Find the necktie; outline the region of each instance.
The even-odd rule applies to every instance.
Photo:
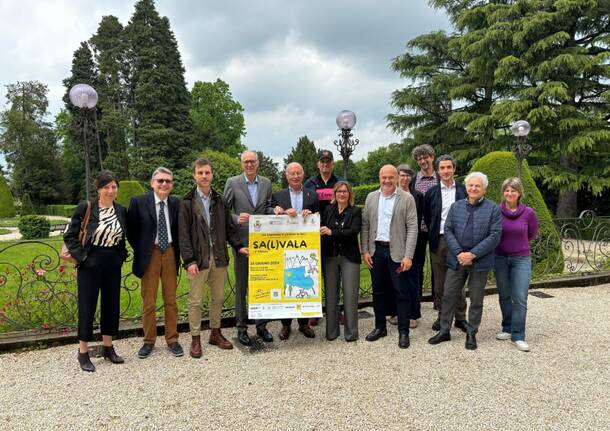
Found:
[[[165,202],[161,201],[160,203],[160,207],[158,219],[158,237],[159,247],[162,253],[164,253],[168,247],[168,236],[167,227],[164,209]]]

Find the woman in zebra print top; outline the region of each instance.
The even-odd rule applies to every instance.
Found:
[[[95,181],[98,197],[96,201],[91,202],[91,212],[85,235],[84,246],[79,239],[79,231],[87,210],[88,202],[81,202],[75,211],[69,227],[64,236],[64,240],[71,254],[77,260],[78,332],[79,345],[78,360],[83,371],[95,371],[95,367],[90,360],[88,352],[88,342],[93,340],[93,324],[98,298],[101,293],[100,310],[100,329],[103,341],[103,357],[114,363],[124,363],[123,358],[117,355],[112,344],[112,337],[118,334],[120,306],[121,267],[127,255],[125,242],[126,232],[126,209],[115,201],[118,190],[118,182],[110,171],[101,171]]]

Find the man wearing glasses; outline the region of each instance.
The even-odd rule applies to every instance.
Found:
[[[132,273],[141,279],[141,291],[143,307],[143,317],[144,343],[137,355],[142,359],[147,358],[152,352],[157,337],[156,305],[158,286],[161,280],[164,307],[165,337],[169,349],[175,357],[183,356],[183,350],[178,342],[176,292],[177,288],[177,275],[179,266],[178,225],[179,199],[170,196],[173,186],[173,174],[168,168],[160,167],[153,172],[150,184],[153,191],[131,198],[127,218],[127,236],[134,253]]]
[[[259,166],[257,152],[248,150],[243,152],[241,156],[242,174],[228,179],[225,185],[224,192],[227,207],[232,213],[232,221],[236,225],[240,241],[243,245],[248,246],[249,226],[249,215],[265,215],[274,214],[271,205],[272,188],[270,180],[257,174]],[[250,346],[251,342],[247,330],[248,316],[246,302],[248,287],[248,256],[241,253],[234,249],[235,262],[234,267],[236,284],[235,303],[236,326],[238,331],[238,340],[242,345]],[[267,320],[256,320],[256,333],[266,342],[273,342],[273,337],[266,327]]]

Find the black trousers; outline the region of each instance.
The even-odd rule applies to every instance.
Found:
[[[93,324],[99,295],[101,291],[100,312],[100,325],[101,335],[117,336],[119,326],[121,269],[123,261],[118,248],[112,247],[100,247],[92,246],[87,258],[78,268],[77,273],[78,313],[78,340],[83,341],[93,341]]]
[[[378,329],[386,329],[386,314],[387,310],[392,308],[391,304],[385,303],[388,299],[387,290],[391,289],[394,295],[398,320],[398,329],[400,333],[409,333],[409,322],[411,290],[416,288],[416,277],[413,267],[409,271],[398,273],[397,271],[400,267],[400,263],[395,262],[391,259],[389,246],[376,244],[375,254],[372,257],[373,265],[371,271],[371,275],[373,295],[373,304],[375,316],[375,327]]]

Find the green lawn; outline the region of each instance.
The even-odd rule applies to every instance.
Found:
[[[35,241],[10,241],[0,242],[0,332],[19,329],[29,329],[39,327],[71,326],[75,326],[76,296],[75,271],[71,264],[66,265],[57,257],[62,243],[60,236],[47,239]],[[139,279],[131,274],[131,262],[127,261],[123,267],[123,289],[121,295],[122,318],[138,318],[141,314],[141,299],[139,285]],[[178,307],[182,316],[186,318],[188,301],[188,282],[182,271],[178,288]],[[234,283],[232,259],[228,271],[229,278],[225,290],[225,307],[229,315],[234,304],[234,298],[231,287]],[[363,265],[361,269],[361,288],[363,292],[370,292],[370,273]],[[204,309],[209,301],[209,291],[204,297]],[[162,306],[162,299],[159,293],[157,304]],[[6,317],[18,323],[8,324]],[[15,303],[19,296],[19,304]]]
[[[0,235],[2,235],[7,234],[11,232],[11,230],[3,228],[0,228]]]

